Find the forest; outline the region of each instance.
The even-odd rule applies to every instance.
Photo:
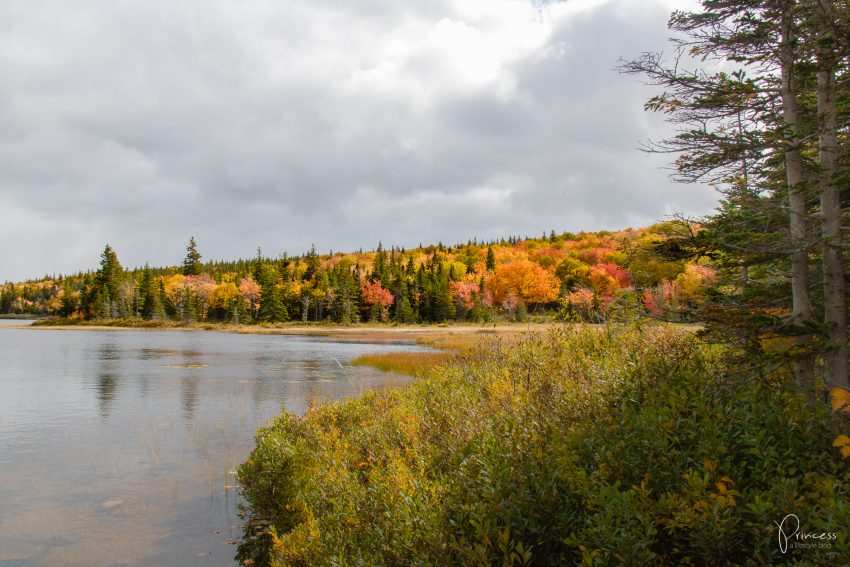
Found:
[[[375,251],[319,255],[314,248],[300,257],[265,258],[258,249],[255,259],[204,263],[196,241],[191,237],[181,267],[124,269],[115,250],[106,245],[97,271],[0,286],[0,313],[61,317],[67,320],[135,319],[183,322],[278,323],[290,321],[320,321],[348,324],[360,322],[432,323],[455,321],[527,320],[531,315],[598,321],[620,316],[624,311],[674,319],[689,319],[692,306],[702,297],[703,288],[715,280],[715,271],[702,260],[667,260],[655,250],[673,234],[696,227],[671,221],[645,229],[615,232],[544,234],[536,239],[515,237],[484,243],[475,240],[451,246],[439,244],[409,250],[379,245]]]
[[[251,511],[239,557],[245,565],[378,564],[553,565],[842,565],[850,563],[850,393],[847,313],[850,146],[850,9],[831,0],[774,1],[703,0],[692,12],[675,11],[669,19],[673,53],[648,52],[619,64],[619,71],[636,76],[656,89],[645,110],[660,113],[676,127],[671,138],[648,142],[644,150],[672,155],[672,172],[680,181],[713,183],[722,196],[717,211],[696,223],[683,220],[643,230],[491,246],[496,262],[484,267],[475,297],[509,312],[511,294],[528,309],[553,308],[556,296],[567,323],[544,335],[528,334],[512,346],[494,340],[426,373],[407,389],[313,408],[303,416],[286,413],[256,433],[256,449],[238,472]],[[522,267],[550,272],[545,295],[523,295],[519,281],[504,277]],[[647,325],[637,314],[701,323],[697,334],[672,325]],[[575,243],[595,239],[593,250]],[[573,324],[577,321],[605,321],[604,325]]]

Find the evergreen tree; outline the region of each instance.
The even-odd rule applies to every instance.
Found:
[[[81,304],[86,318],[91,319],[109,318],[117,316],[117,301],[119,297],[119,289],[123,275],[123,269],[114,250],[107,244],[101,256],[100,266],[94,277],[89,280],[83,294]]]
[[[815,399],[814,352],[821,350],[826,385],[848,387],[847,302],[841,249],[846,245],[840,229],[842,213],[836,180],[846,175],[846,144],[836,133],[847,129],[847,112],[837,112],[838,83],[846,91],[846,58],[849,51],[846,9],[829,0],[807,1],[785,0],[704,0],[695,12],[674,12],[669,27],[687,36],[677,42],[680,53],[698,54],[700,60],[722,63],[722,71],[686,70],[677,63],[666,65],[659,54],[648,54],[623,66],[624,71],[642,74],[665,90],[646,104],[647,109],[664,112],[680,127],[677,135],[649,149],[679,155],[676,164],[678,179],[716,182],[726,190],[724,210],[703,225],[708,228],[692,248],[738,261],[738,293],[714,311],[722,316],[713,327],[758,346],[752,338],[774,334],[794,337],[796,344],[788,353],[793,360],[798,383]],[[784,290],[769,296],[751,294],[755,285],[771,286],[777,273],[785,273]],[[823,277],[823,293],[813,290],[810,264],[820,261]],[[730,236],[712,228],[740,221],[741,230]],[[764,281],[754,281],[753,259],[759,261]],[[790,317],[781,318],[770,314],[779,306],[789,309]],[[770,218],[769,237],[759,233],[763,218]],[[781,223],[773,222],[776,210],[785,213]],[[822,326],[815,325],[814,314],[823,313]],[[827,341],[825,349],[813,338],[818,334]]]
[[[261,262],[255,273],[255,280],[261,289],[259,319],[265,322],[283,322],[288,320],[288,313],[282,299],[277,283],[277,270],[269,263],[265,262]]]
[[[337,279],[337,284],[334,291],[334,295],[329,308],[331,319],[335,322],[343,324],[348,324],[356,322],[359,318],[358,314],[359,308],[357,302],[356,285],[353,275],[349,272],[348,265],[341,264],[336,275]]]
[[[448,279],[445,275],[439,274],[435,279],[432,295],[433,299],[433,308],[432,317],[435,322],[441,322],[454,319],[456,315],[456,309],[451,294]]]
[[[60,305],[60,315],[67,318],[72,316],[77,313],[80,305],[80,296],[72,287],[68,279],[66,279],[63,288],[63,294]]]
[[[158,293],[162,310],[165,318],[174,318],[176,315],[176,308],[173,303],[167,295],[165,291],[165,286],[163,280],[160,278],[158,285]]]
[[[387,280],[388,271],[387,260],[387,256],[380,241],[376,252],[374,268],[371,279],[373,280],[377,280],[383,285]]]
[[[396,298],[395,315],[396,320],[400,323],[416,323],[416,316],[409,297],[409,290],[405,280],[401,280],[397,290]]]
[[[315,244],[312,244],[309,252],[305,257],[306,269],[302,277],[305,282],[313,279],[317,275],[321,265],[321,261],[316,250]]]
[[[13,284],[6,284],[0,292],[0,313],[6,314],[11,313],[13,303],[17,295],[15,285]]]
[[[487,249],[486,264],[486,269],[489,271],[495,271],[496,265],[495,254],[491,245],[488,245]]]
[[[150,267],[146,264],[139,284],[140,312],[141,317],[146,320],[155,319],[161,319],[164,314],[162,304],[160,300],[159,287],[155,281]]]
[[[183,275],[188,276],[201,275],[201,255],[198,251],[196,242],[194,237],[190,237],[189,243],[186,249],[187,253],[182,265],[182,271]]]

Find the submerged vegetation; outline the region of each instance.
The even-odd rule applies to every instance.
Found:
[[[238,473],[252,516],[239,558],[252,565],[447,564],[559,565],[568,564],[766,564],[783,560],[775,525],[792,512],[799,518],[801,532],[830,534],[823,547],[790,552],[788,557],[804,562],[842,564],[849,562],[850,470],[832,440],[848,424],[843,414],[807,404],[784,369],[755,377],[741,372],[740,364],[725,348],[703,345],[694,335],[668,326],[613,326],[601,328],[568,325],[545,336],[529,335],[510,347],[491,342],[432,371],[404,390],[375,394],[314,408],[301,417],[286,413],[258,431],[254,452]]]

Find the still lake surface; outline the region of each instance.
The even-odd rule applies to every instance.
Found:
[[[410,378],[346,364],[350,359],[367,352],[423,350],[414,344],[395,342],[368,342],[304,336],[242,335],[211,332],[46,330],[8,328],[22,321],[0,321],[0,567],[154,565],[159,566],[234,565],[235,541],[242,537],[234,469],[249,456],[256,428],[285,409],[299,413],[313,405],[375,389],[405,385]]]

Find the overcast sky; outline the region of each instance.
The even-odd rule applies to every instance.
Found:
[[[406,246],[550,231],[612,229],[651,224],[674,213],[701,214],[712,210],[716,196],[707,188],[669,182],[663,156],[646,156],[635,149],[640,141],[670,134],[660,117],[643,113],[642,104],[651,93],[634,78],[613,72],[617,59],[666,47],[666,21],[676,0],[574,0],[538,11],[528,0],[318,0],[4,0],[0,5],[0,280],[96,268],[103,245],[111,243],[125,266],[178,264],[190,235],[195,235],[205,259],[251,257],[259,244],[266,255],[302,254],[314,241],[321,252],[374,247],[378,241]]]

